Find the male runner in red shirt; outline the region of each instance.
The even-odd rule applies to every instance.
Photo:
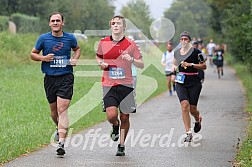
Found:
[[[103,70],[102,82],[103,94],[103,108],[107,115],[107,120],[111,123],[113,128],[111,133],[111,137],[113,141],[117,141],[119,138],[119,126],[120,128],[120,143],[117,151],[116,156],[125,156],[125,148],[124,143],[130,126],[129,117],[129,113],[133,113],[136,112],[136,106],[134,97],[133,93],[132,78],[132,74],[131,67],[132,63],[138,68],[144,68],[144,64],[141,53],[138,47],[135,42],[127,38],[124,34],[126,26],[126,22],[124,17],[120,16],[114,16],[109,23],[112,31],[112,35],[104,38],[100,40],[96,54],[96,60],[99,65],[101,70]],[[120,121],[118,118],[118,107],[120,111]]]

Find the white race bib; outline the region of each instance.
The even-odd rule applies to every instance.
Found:
[[[109,69],[109,77],[112,79],[121,79],[125,78],[125,72],[123,68],[111,67]]]
[[[69,58],[68,60],[67,56],[54,56],[54,58],[50,63],[50,67],[67,67],[65,66],[69,65]]]

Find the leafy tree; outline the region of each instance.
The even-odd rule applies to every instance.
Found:
[[[181,13],[175,22],[175,25],[177,25],[176,30],[179,34],[184,31],[188,31],[190,32],[192,36],[197,37],[199,36],[199,24],[197,24],[197,22],[192,18],[194,17],[192,12],[191,11],[188,11]],[[175,40],[177,41],[180,39],[175,37]]]
[[[20,13],[32,16],[36,16],[40,15],[45,14],[46,10],[44,10],[48,8],[48,6],[46,6],[47,2],[49,2],[49,0],[42,0],[44,1],[36,0],[31,1],[27,0],[1,0],[0,7],[0,15],[5,15],[9,16],[13,14],[14,13]]]
[[[251,25],[252,15],[252,0],[225,0],[221,1],[215,0],[207,0],[211,7],[212,11],[212,15],[213,21],[210,22],[214,32],[220,34],[223,39],[225,43],[227,43],[229,47],[229,51],[234,55],[235,60],[243,62],[247,64],[249,70],[252,71],[252,57],[251,59],[252,51],[252,34],[251,36],[252,29]],[[215,14],[218,13],[218,15]]]
[[[170,8],[169,8],[164,12],[164,16],[169,19],[175,24],[176,30],[176,35],[174,39],[176,40],[178,39],[178,35],[183,31],[189,31],[192,35],[192,36],[204,38],[208,36],[209,31],[208,29],[208,25],[210,17],[210,11],[211,11],[207,3],[201,0],[175,0],[172,4]]]
[[[87,10],[87,14],[84,18],[82,15],[83,27],[85,29],[91,29],[98,30],[109,29],[108,21],[114,16],[114,11],[115,9],[116,8],[111,5],[111,1],[107,0],[106,1],[102,0],[98,0],[94,1],[88,0],[88,3],[85,3]]]
[[[71,0],[42,0],[44,1],[36,0],[31,1],[27,0],[1,0],[0,7],[0,15],[10,16],[14,13],[18,13],[25,14],[31,16],[39,17],[41,22],[41,32],[44,32],[50,30],[48,26],[48,16],[53,12],[58,11],[62,13],[65,17],[65,25],[64,30],[72,32],[75,30],[80,30],[83,32],[87,29],[108,29],[108,22],[114,14],[115,9],[112,5],[113,0],[75,0],[74,2]]]
[[[148,37],[150,37],[150,26],[153,20],[150,15],[150,12],[149,7],[145,2],[144,0],[131,0],[127,5],[122,7],[121,12],[124,17],[128,19],[137,27],[142,30],[143,34],[144,34]]]
[[[17,1],[15,0],[1,0],[0,7],[0,15],[4,15],[9,16],[13,13],[16,13],[17,11],[17,6],[18,8]]]

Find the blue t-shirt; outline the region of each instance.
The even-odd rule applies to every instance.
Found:
[[[43,56],[45,56],[48,54],[54,54],[54,60],[50,62],[42,62],[41,67],[42,72],[46,74],[47,75],[61,75],[74,72],[73,71],[73,67],[69,64],[69,61],[71,57],[71,49],[74,48],[78,47],[77,41],[75,37],[71,34],[63,32],[63,36],[59,37],[57,37],[53,36],[51,32],[47,32],[49,33],[43,34],[38,38],[38,39],[35,46],[35,49],[39,51],[43,50]]]

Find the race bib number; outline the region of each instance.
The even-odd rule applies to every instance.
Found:
[[[219,55],[217,60],[222,60],[222,57],[220,56]]]
[[[50,67],[67,67],[65,66],[69,65],[69,58],[68,60],[67,56],[54,56],[54,58],[50,63]]]
[[[110,67],[109,70],[109,77],[112,79],[121,79],[125,78],[125,72],[123,68]]]
[[[176,75],[175,82],[183,84],[185,79],[185,75],[181,73],[179,73]]]

